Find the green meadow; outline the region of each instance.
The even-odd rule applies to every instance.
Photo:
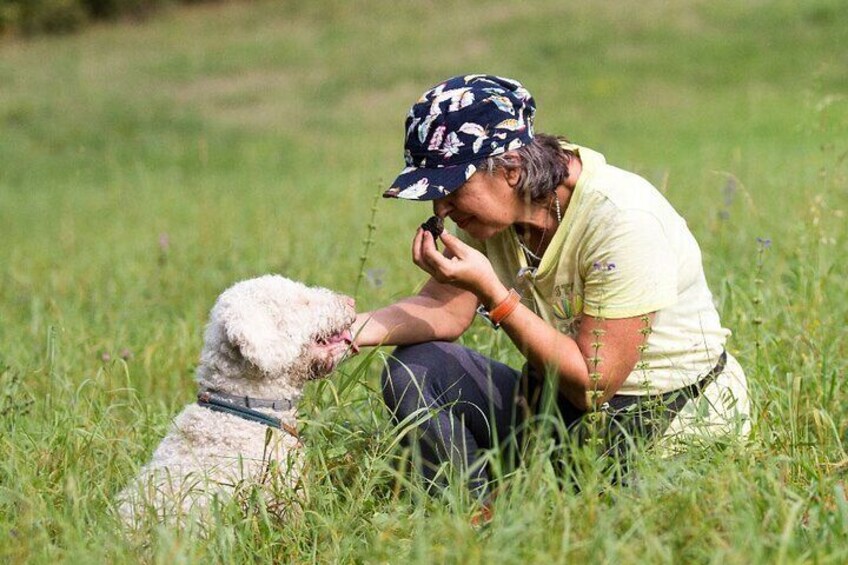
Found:
[[[843,0],[532,1],[356,2],[317,0],[237,2],[168,9],[143,22],[96,25],[77,35],[0,41],[0,561],[43,563],[378,562],[843,563],[848,561],[848,338],[848,228],[848,4]],[[415,227],[431,214],[428,204],[381,200],[379,195],[402,167],[403,119],[420,92],[448,76],[478,71],[521,79],[538,101],[537,130],[565,135],[652,181],[686,219],[702,248],[705,270],[724,324],[734,331],[728,347],[747,370],[754,404],[754,428],[749,441],[701,447],[663,461],[646,452],[633,485],[608,486],[588,455],[565,485],[541,442],[518,469],[503,469],[493,523],[478,531],[468,521],[475,507],[460,487],[430,498],[405,470],[410,460],[382,406],[378,379],[386,349],[373,349],[344,363],[329,379],[310,385],[300,411],[308,465],[299,493],[279,492],[280,504],[264,504],[260,494],[274,485],[247,486],[203,531],[178,531],[150,522],[141,534],[125,535],[111,512],[114,496],[148,459],[174,416],[195,397],[193,378],[208,312],[219,292],[237,280],[271,272],[354,295],[362,311],[413,293],[425,281],[408,252]],[[516,366],[522,359],[505,337],[477,323],[462,342]]]

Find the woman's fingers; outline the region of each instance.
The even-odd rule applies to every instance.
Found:
[[[443,278],[449,275],[448,271],[451,266],[451,260],[447,259],[436,247],[434,238],[430,233],[425,231],[423,235],[423,239],[421,247],[423,261],[428,268],[426,270],[434,275],[439,275]]]
[[[420,267],[421,265],[421,245],[423,237],[424,230],[419,227],[413,240],[412,249],[412,255],[414,264]]]
[[[465,256],[465,250],[468,246],[454,235],[444,230],[440,237],[447,250],[451,252],[452,255],[461,259]]]
[[[431,234],[427,231],[419,228],[413,242],[413,263],[429,274],[438,278],[439,273],[433,260],[434,257],[441,256],[436,247]]]
[[[438,252],[432,239],[432,235],[427,230],[421,230],[421,241],[419,249],[422,261],[429,264],[432,263],[432,256],[439,253]]]
[[[419,228],[413,242],[413,263],[441,283],[450,284],[475,293],[481,280],[488,280],[495,276],[490,264],[483,254],[463,242],[451,234],[443,233],[441,238],[445,246],[444,253],[440,252],[436,245],[436,240],[430,232]]]
[[[452,283],[458,274],[457,270],[465,254],[466,245],[460,239],[444,232],[441,237],[445,246],[445,252],[448,256],[439,251],[435,239],[430,232],[419,228],[413,241],[412,254],[414,264],[432,276],[439,282]]]

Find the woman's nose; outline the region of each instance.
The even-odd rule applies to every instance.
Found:
[[[450,211],[450,206],[446,198],[441,198],[433,201],[433,211],[434,215],[445,218]]]

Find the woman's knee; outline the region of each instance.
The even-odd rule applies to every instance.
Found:
[[[435,383],[433,377],[434,370],[445,363],[445,353],[436,343],[428,342],[419,344],[398,347],[389,358],[383,371],[381,381],[384,400],[388,408],[393,412],[406,406],[412,409],[416,409],[428,404],[427,399],[432,396],[431,390]]]

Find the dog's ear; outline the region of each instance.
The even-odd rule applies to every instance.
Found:
[[[295,361],[299,354],[299,344],[289,336],[281,324],[274,304],[261,299],[261,296],[236,293],[224,293],[215,307],[213,317],[221,325],[230,344],[238,349],[243,357],[265,374],[274,375],[283,371]]]

